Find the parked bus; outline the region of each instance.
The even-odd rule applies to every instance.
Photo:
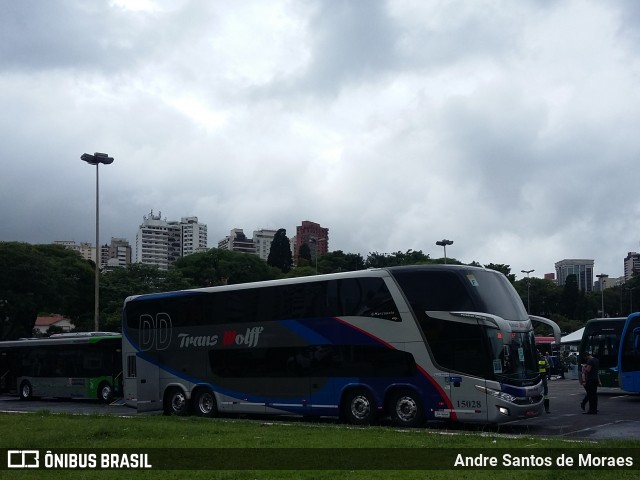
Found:
[[[640,313],[632,313],[626,320],[622,333],[618,363],[619,375],[619,385],[625,391],[629,392],[640,393]]]
[[[122,336],[116,333],[103,332],[56,334],[46,338],[17,340],[0,342],[0,391],[10,394],[17,394],[23,401],[36,397],[52,397],[86,399],[98,399],[104,402],[110,402],[115,395],[121,395],[122,365]]]
[[[142,411],[163,409],[166,414],[212,416],[223,412],[313,416],[338,416],[351,424],[370,424],[382,415],[390,417],[396,426],[417,426],[427,420],[445,419],[474,423],[498,423],[542,414],[543,400],[532,321],[513,287],[502,273],[477,267],[443,265],[386,268],[128,297],[123,310],[124,402]]]
[[[616,318],[595,318],[588,321],[585,325],[579,351],[579,356],[580,362],[584,363],[584,355],[591,352],[599,361],[599,378],[602,387],[619,387],[618,376],[618,361],[620,340],[626,319],[625,317],[618,317]]]

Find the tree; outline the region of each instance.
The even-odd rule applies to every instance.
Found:
[[[298,254],[298,260],[297,264],[300,265],[300,260],[305,260],[307,265],[310,265],[312,260],[311,255],[311,250],[308,244],[307,243],[303,243],[300,247]]]
[[[127,296],[185,289],[191,286],[187,280],[183,278],[181,272],[174,269],[170,270],[160,270],[158,266],[139,263],[133,263],[126,267],[118,268],[101,276],[100,287],[101,291],[100,300],[100,323],[105,330],[116,331],[121,330],[121,313],[124,302]],[[89,325],[81,325],[82,329],[91,330]]]
[[[273,240],[267,262],[268,265],[278,268],[281,272],[286,273],[291,270],[292,263],[292,257],[290,243],[289,239],[286,235],[286,229],[279,229],[276,233]]]
[[[0,338],[6,340],[30,336],[39,312],[55,312],[69,317],[75,323],[93,308],[93,271],[91,265],[76,252],[57,245],[33,245],[16,242],[0,242],[0,270],[2,274],[0,281],[0,303],[2,307]]]
[[[207,287],[228,284],[251,282],[273,279],[281,275],[280,271],[270,266],[256,255],[252,254],[213,248],[205,252],[197,253],[180,258],[175,264],[174,270],[178,271],[188,282],[191,288]]]
[[[345,254],[341,249],[333,252],[329,252],[318,259],[318,273],[333,273],[345,271],[354,271],[359,269],[363,269],[365,264],[364,260],[360,254]]]
[[[414,251],[410,249],[405,252],[398,251],[390,254],[384,253],[373,252],[369,254],[365,263],[365,268],[378,268],[396,266],[406,265],[427,264],[434,263],[429,259],[429,255],[425,255],[422,251]]]

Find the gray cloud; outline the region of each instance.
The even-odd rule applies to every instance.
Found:
[[[515,272],[533,267],[538,275],[553,271],[553,263],[563,258],[594,258],[597,269],[614,276],[622,274],[622,257],[640,247],[636,226],[640,205],[633,194],[640,143],[636,133],[639,117],[638,10],[633,1],[517,2],[487,0],[472,2],[279,0],[226,3],[150,0],[138,4],[155,8],[133,10],[113,1],[0,2],[0,132],[0,240],[43,242],[64,239],[92,242],[96,171],[78,159],[83,152],[105,151],[116,157],[114,164],[100,169],[102,242],[120,235],[134,241],[136,228],[151,209],[171,219],[194,214],[208,224],[211,247],[232,228],[286,228],[291,236],[302,219],[315,221],[330,228],[330,248],[361,253],[419,249],[438,258],[442,252],[434,241],[447,237],[456,241],[447,253],[463,261],[509,263]]]

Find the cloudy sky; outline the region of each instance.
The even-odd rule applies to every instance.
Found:
[[[554,262],[566,258],[594,258],[596,271],[620,277],[627,251],[640,251],[640,205],[638,167],[640,156],[640,2],[633,0],[254,0],[0,0],[0,240],[49,243],[55,240],[95,241],[95,169],[80,160],[81,153],[108,152],[115,163],[100,168],[101,243],[123,236],[134,244],[137,228],[151,210],[172,221],[192,215],[208,225],[210,247],[236,227],[250,235],[258,228],[286,228],[290,237],[303,219],[330,228],[329,249],[361,254],[419,250],[439,259],[443,250],[434,243],[444,237],[455,242],[446,252],[463,262],[506,263],[521,277],[520,270],[535,269],[534,277],[554,270]]]

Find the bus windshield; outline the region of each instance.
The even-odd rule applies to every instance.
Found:
[[[474,312],[494,315],[509,321],[528,322],[528,316],[518,295],[505,277],[497,272],[478,269],[409,269],[392,271],[405,294],[417,317],[435,360],[441,366],[449,369],[511,384],[528,385],[538,381],[537,358],[533,330],[522,332],[514,331],[510,342],[506,342],[500,329],[456,318],[445,319],[427,312]]]
[[[405,270],[399,269],[392,272],[397,279],[409,302],[416,310],[449,311],[469,311],[486,313],[498,316],[506,320],[517,321],[528,320],[528,315],[518,295],[504,275],[494,271],[477,269],[441,270],[437,269],[425,270],[409,269]]]
[[[537,380],[539,374],[536,355],[535,337],[533,331],[526,332],[513,332],[510,344],[504,345],[501,339],[492,338],[492,344],[494,355],[493,372],[495,379],[503,383],[526,385]]]

